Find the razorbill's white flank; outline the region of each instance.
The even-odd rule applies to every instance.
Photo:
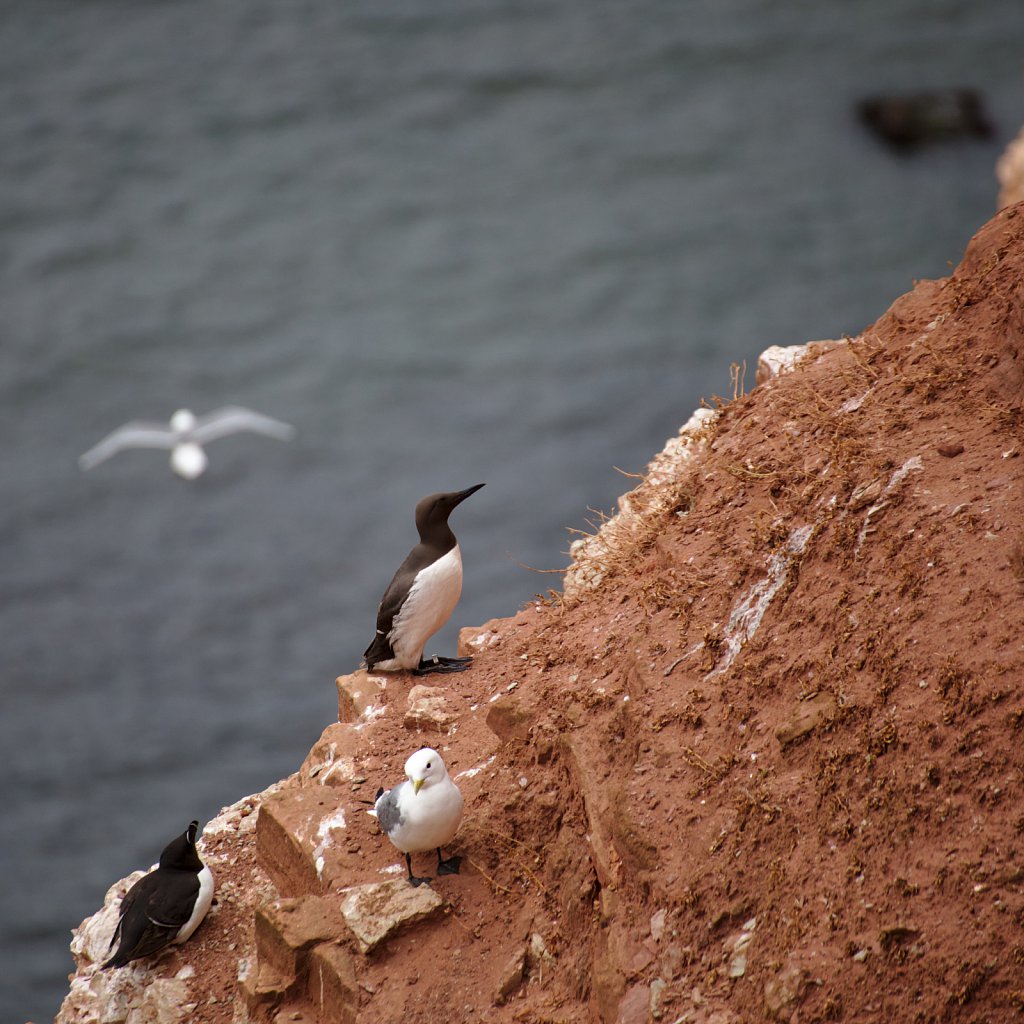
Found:
[[[81,470],[88,470],[123,450],[134,448],[171,449],[170,465],[177,474],[187,479],[195,479],[207,468],[208,460],[202,445],[236,432],[250,431],[285,441],[292,439],[297,432],[293,426],[243,407],[227,406],[197,418],[189,409],[180,409],[173,414],[168,425],[146,421],[133,421],[118,428],[80,457],[78,463]]]
[[[453,856],[446,860],[442,858],[441,847],[448,844],[455,835],[462,816],[463,799],[459,790],[450,778],[443,760],[436,750],[423,747],[408,758],[404,768],[407,779],[389,790],[380,789],[375,800],[374,812],[382,829],[394,846],[405,854],[409,881],[415,887],[430,879],[414,876],[411,867],[411,853],[433,849],[437,851],[438,875],[458,873],[461,857]]]
[[[445,658],[436,656],[424,661],[423,652],[426,643],[449,619],[460,597],[462,584],[462,563],[459,545],[448,523],[449,515],[458,504],[485,485],[479,484],[462,491],[433,494],[422,499],[416,506],[415,520],[420,542],[411,551],[396,573],[383,596],[378,609],[375,639],[364,653],[367,669],[389,671],[411,670],[416,675],[460,671],[467,668],[471,658]]]
[[[126,894],[121,903],[119,920],[111,940],[110,949],[119,941],[116,953],[103,964],[103,968],[123,967],[133,960],[155,954],[171,944],[180,944],[189,938],[206,915],[212,903],[214,881],[212,873],[199,857],[196,847],[198,821],[192,821],[185,832],[167,845],[161,854],[158,867],[135,883]]]

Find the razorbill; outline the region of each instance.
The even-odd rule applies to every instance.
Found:
[[[433,849],[437,851],[438,875],[458,873],[461,857],[453,856],[446,860],[442,858],[441,846],[448,844],[455,835],[462,816],[463,799],[459,790],[450,778],[443,760],[436,750],[423,747],[408,758],[404,768],[407,779],[389,790],[379,789],[373,808],[380,826],[394,846],[405,854],[409,881],[415,888],[430,879],[412,875],[411,853]]]
[[[447,658],[436,656],[424,661],[423,652],[426,643],[449,619],[460,597],[462,584],[462,563],[459,545],[447,521],[454,507],[485,485],[479,484],[462,491],[433,494],[422,499],[416,506],[415,520],[420,542],[414,547],[396,572],[380,602],[374,640],[364,653],[367,669],[387,671],[411,670],[416,675],[460,671],[468,667],[471,658]]]
[[[185,832],[167,845],[160,856],[158,867],[140,879],[128,891],[121,902],[119,919],[110,943],[110,949],[119,941],[116,953],[102,965],[104,969],[124,966],[133,960],[155,954],[171,944],[180,944],[189,938],[206,915],[211,905],[214,887],[212,871],[200,860],[196,847],[198,821],[192,821]]]
[[[202,474],[209,463],[202,445],[236,432],[247,431],[258,433],[284,441],[292,439],[297,432],[293,426],[243,407],[227,406],[197,418],[189,409],[180,409],[173,414],[168,425],[146,421],[133,421],[118,428],[81,456],[77,462],[82,470],[88,470],[123,450],[134,448],[158,448],[171,450],[170,465],[178,475],[191,480]]]

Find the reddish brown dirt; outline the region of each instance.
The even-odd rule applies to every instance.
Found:
[[[1020,631],[1024,602],[1024,433],[1024,204],[1004,210],[982,230],[950,279],[920,283],[865,332],[723,406],[705,448],[672,483],[669,508],[641,522],[636,543],[618,550],[599,587],[571,604],[554,595],[492,625],[495,643],[479,652],[470,671],[441,680],[460,719],[450,737],[411,736],[401,720],[411,679],[399,676],[358,760],[368,783],[334,797],[352,803],[366,882],[397,857],[355,802],[400,777],[404,758],[422,742],[442,748],[453,775],[497,755],[486,769],[460,783],[468,801],[465,824],[453,848],[467,859],[463,874],[434,883],[451,907],[360,962],[360,1021],[435,1024],[439,1021],[646,1022],[652,1003],[663,1021],[1009,1021],[1024,1010],[1024,644]],[[230,904],[178,955],[201,975],[199,1021],[229,1021],[235,968],[225,947],[252,923],[232,918]],[[754,600],[774,578],[775,594],[731,663],[729,620],[746,597]],[[495,997],[508,965],[536,932],[552,956],[527,958],[526,978],[500,1003]],[[753,918],[745,965],[734,959],[735,939]],[[244,888],[252,850],[233,851]],[[649,496],[644,482],[631,497],[642,508]],[[796,536],[805,536],[803,551],[786,555]]]

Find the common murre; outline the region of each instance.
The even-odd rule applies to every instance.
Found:
[[[171,841],[161,853],[158,867],[140,879],[128,891],[121,902],[119,919],[110,943],[110,949],[119,941],[116,953],[101,966],[105,969],[125,966],[132,961],[159,952],[169,945],[182,943],[190,937],[206,915],[212,903],[214,884],[212,872],[200,859],[195,845],[199,822],[194,820],[183,834]]]
[[[415,521],[420,540],[403,562],[383,595],[378,609],[375,639],[364,653],[367,670],[392,671],[410,670],[417,675],[461,671],[467,667],[472,658],[447,658],[436,656],[424,661],[423,652],[426,643],[449,619],[460,597],[462,584],[462,565],[459,545],[448,523],[449,515],[456,506],[485,485],[479,484],[462,491],[433,494],[422,499],[416,506]]]

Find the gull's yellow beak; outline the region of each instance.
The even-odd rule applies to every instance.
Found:
[[[421,778],[411,780],[414,788],[414,793],[418,793],[423,785],[425,780]]]

